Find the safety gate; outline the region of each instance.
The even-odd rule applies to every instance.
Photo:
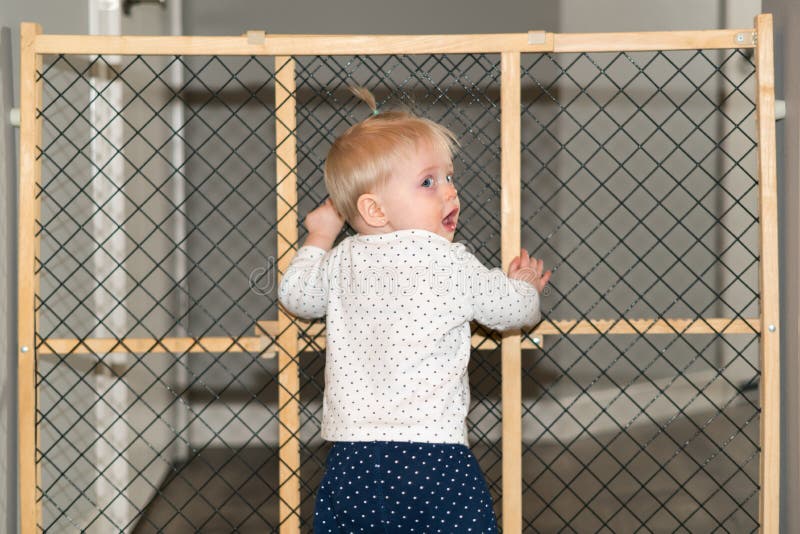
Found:
[[[304,236],[300,221],[325,198],[321,165],[334,137],[369,113],[346,89],[353,82],[373,90],[382,108],[402,105],[455,131],[462,145],[454,161],[463,210],[456,236],[489,266],[506,267],[522,245],[555,270],[543,302],[544,321],[532,331],[499,334],[474,327],[470,442],[489,483],[503,531],[778,530],[779,423],[777,228],[771,18],[761,14],[754,29],[614,34],[526,34],[451,36],[287,36],[250,32],[240,37],[49,36],[32,24],[22,25],[19,331],[21,507],[23,531],[310,531],[314,497],[328,447],[319,437],[325,346],[324,321],[297,321],[277,306],[276,285]]]

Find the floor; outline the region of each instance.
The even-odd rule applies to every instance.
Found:
[[[757,442],[758,420],[750,406],[731,406],[723,413],[697,413],[665,423],[659,430],[654,424],[637,425],[619,433],[597,436],[582,435],[565,445],[551,440],[526,447],[523,456],[523,519],[525,532],[625,532],[643,527],[652,532],[708,532],[719,529],[735,532],[750,532],[757,528],[758,493],[752,482],[758,480],[758,456],[745,435]],[[143,513],[135,532],[264,532],[278,525],[277,475],[278,461],[274,450],[251,448],[234,453],[221,449],[204,450],[178,469],[179,474],[163,482],[159,495]],[[301,488],[301,531],[310,532],[314,490],[322,474],[322,463],[328,447],[324,446],[303,458],[304,482]],[[503,508],[499,496],[501,466],[499,447],[478,443],[471,447],[480,460],[495,497],[497,512]],[[738,435],[714,435],[728,430],[731,421],[740,422],[752,419]],[[714,443],[727,443],[721,452]]]

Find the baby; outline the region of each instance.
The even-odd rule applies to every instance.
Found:
[[[474,456],[468,448],[466,418],[469,406],[468,363],[471,351],[470,320],[499,331],[535,325],[540,319],[539,295],[551,276],[540,260],[529,257],[525,249],[510,263],[507,276],[499,269],[488,269],[461,244],[452,243],[461,208],[453,176],[454,134],[438,124],[402,111],[377,112],[374,97],[362,87],[353,91],[371,107],[374,115],[348,129],[331,146],[325,165],[325,182],[330,198],[306,216],[304,224],[309,234],[281,280],[278,298],[288,312],[303,318],[326,317],[326,357],[322,436],[333,443],[315,505],[314,532],[497,532],[490,493]],[[332,248],[345,220],[358,232]]]

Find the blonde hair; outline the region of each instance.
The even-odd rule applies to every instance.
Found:
[[[454,134],[447,128],[427,119],[419,117],[408,111],[396,110],[378,112],[375,99],[371,92],[362,87],[351,87],[351,91],[368,105],[373,112],[370,117],[352,126],[334,141],[328,153],[324,172],[326,188],[335,208],[351,224],[358,219],[357,201],[360,195],[377,190],[383,186],[395,170],[417,150],[420,143],[428,143],[436,150],[441,150],[452,158],[458,143]]]

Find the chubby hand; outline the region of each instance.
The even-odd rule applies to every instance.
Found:
[[[335,209],[329,197],[325,202],[307,214],[303,222],[308,234],[304,244],[317,246],[324,249],[329,250],[344,226],[344,219]]]
[[[548,269],[545,273],[543,261],[529,256],[526,250],[522,247],[521,254],[513,259],[509,265],[508,276],[515,279],[526,281],[535,287],[540,294],[550,279],[552,272]]]

